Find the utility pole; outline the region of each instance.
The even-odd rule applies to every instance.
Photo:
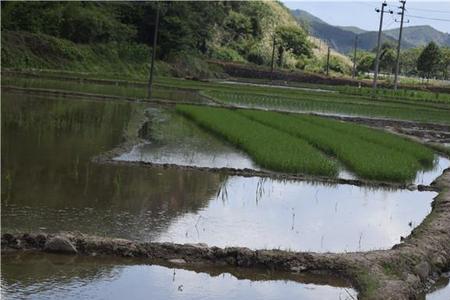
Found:
[[[377,87],[377,81],[379,66],[380,51],[381,45],[381,39],[382,29],[383,19],[384,13],[387,13],[393,14],[393,11],[389,10],[385,12],[384,9],[387,5],[386,1],[384,1],[381,6],[381,10],[377,8],[375,10],[377,13],[381,12],[379,28],[377,46],[377,51],[376,55],[375,66],[373,84],[373,90],[374,94]]]
[[[329,76],[329,68],[330,52],[330,46],[328,46],[327,54],[327,58],[326,71],[326,75]]]
[[[271,64],[271,68],[270,79],[272,83],[273,80],[274,64],[275,52],[275,48],[276,42],[275,33],[274,31],[273,37],[273,41],[272,54]]]
[[[402,10],[398,14],[402,15],[401,16],[400,26],[398,42],[397,50],[396,65],[394,81],[394,90],[397,90],[398,86],[398,79],[399,67],[400,61],[399,61],[401,45],[402,34],[404,17],[405,8],[406,0],[402,0],[399,2],[403,5],[400,7],[398,7]]]
[[[149,100],[152,96],[153,74],[154,70],[154,66],[156,55],[157,37],[158,33],[159,19],[159,12],[160,14],[159,4],[157,4],[156,18],[155,23],[154,33],[153,40],[152,59],[151,63],[149,80],[148,85],[148,96]]]
[[[352,79],[354,79],[356,75],[356,59],[357,47],[358,39],[358,35],[355,35],[354,46],[353,64],[352,73]]]

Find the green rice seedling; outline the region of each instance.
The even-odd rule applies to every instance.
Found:
[[[336,163],[329,159],[319,151],[301,139],[249,119],[235,111],[229,109],[183,105],[176,105],[176,111],[187,117],[202,127],[219,136],[248,153],[256,163],[262,167],[276,171],[311,174],[312,175],[336,176],[337,172],[337,167]]]
[[[248,118],[306,140],[312,145],[325,152],[336,157],[356,173],[359,177],[374,180],[383,180],[397,182],[406,182],[415,178],[417,172],[421,167],[420,163],[413,155],[372,142],[357,136],[328,127],[317,125],[311,122],[304,120],[304,117],[271,112],[244,110],[239,112]]]
[[[242,91],[218,91],[207,91],[202,93],[218,102],[235,105],[240,107],[274,109],[293,112],[308,111],[330,114],[365,116],[429,122],[446,123],[450,123],[450,107],[436,107],[435,104],[400,103],[392,101],[367,100],[362,97],[347,96],[338,94],[332,95],[325,95],[325,93],[315,93],[317,94],[295,92],[295,96],[291,95],[279,94],[278,95],[270,94],[250,93]]]
[[[434,160],[434,152],[425,146],[390,133],[368,127],[345,122],[305,115],[301,119],[311,123],[338,131],[345,134],[360,138],[363,140],[387,147],[388,148],[397,150],[403,153],[406,153],[415,157],[425,167],[432,165]]]

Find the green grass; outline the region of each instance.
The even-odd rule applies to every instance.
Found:
[[[251,120],[241,115],[237,111],[227,109],[195,106],[183,105],[177,105],[176,111],[182,114],[204,128],[223,138],[237,147],[243,150],[250,155],[255,162],[262,167],[276,171],[296,173],[302,173],[314,175],[336,176],[338,170],[337,165],[306,142],[301,139]]]
[[[396,140],[391,135],[362,127],[358,125],[352,125],[355,129],[341,125],[336,121],[324,120],[317,117],[288,115],[279,113],[247,110],[240,110],[242,115],[261,123],[305,140],[314,146],[328,154],[336,157],[361,178],[399,182],[408,182],[415,178],[417,171],[423,168],[422,163],[429,163],[433,158],[432,152],[428,152],[420,145],[400,139]],[[409,146],[412,150],[406,150]],[[386,141],[381,141],[384,137]]]

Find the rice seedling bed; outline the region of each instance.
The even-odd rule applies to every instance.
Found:
[[[66,81],[51,79],[42,79],[11,77],[3,77],[1,81],[2,85],[8,85],[17,86],[25,88],[35,88],[54,89],[77,92],[81,92],[97,94],[118,96],[143,99],[147,97],[147,91],[145,87],[120,86],[118,85],[102,84],[86,83],[75,81]],[[157,98],[182,101],[200,101],[201,97],[194,92],[184,91],[178,90],[173,88],[169,89],[162,87],[156,87],[153,92],[153,96]]]
[[[177,105],[176,110],[202,127],[219,136],[248,153],[259,166],[276,171],[311,174],[311,175],[336,176],[338,169],[336,163],[329,159],[318,150],[309,144],[304,140],[273,128],[251,120],[235,111],[221,108],[204,107],[185,105]]]
[[[361,98],[338,95],[331,96],[318,93],[313,95],[307,93],[303,94],[297,94],[296,98],[291,96],[287,97],[281,95],[261,94],[246,93],[241,91],[237,92],[223,91],[208,91],[203,93],[219,102],[244,107],[274,109],[292,111],[311,111],[329,114],[335,114],[376,117],[427,122],[450,123],[450,109],[433,107],[425,107],[421,105],[407,104],[390,102],[372,101],[365,100]]]
[[[295,116],[272,112],[242,110],[238,112],[246,117],[308,141],[312,145],[325,152],[336,157],[362,178],[374,180],[384,180],[396,182],[407,182],[415,178],[417,171],[423,168],[424,164],[429,164],[433,159],[433,153],[428,151],[423,146],[394,137],[389,134],[356,125],[339,125],[338,121],[324,120],[318,117]],[[348,126],[355,126],[353,130]]]

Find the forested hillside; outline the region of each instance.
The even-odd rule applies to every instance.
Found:
[[[305,32],[297,23],[288,9],[278,2],[272,1],[226,1],[204,2],[191,1],[189,2],[2,2],[2,66],[18,68],[51,68],[81,71],[120,72],[145,74],[147,71],[153,38],[157,5],[160,10],[160,17],[157,52],[157,71],[161,74],[169,73],[173,75],[194,73],[207,76],[214,75],[214,70],[209,69],[204,58],[226,61],[246,62],[269,66],[271,60],[273,36],[276,35],[276,61],[279,66],[293,68],[299,65],[303,66],[313,58],[312,46]]]

